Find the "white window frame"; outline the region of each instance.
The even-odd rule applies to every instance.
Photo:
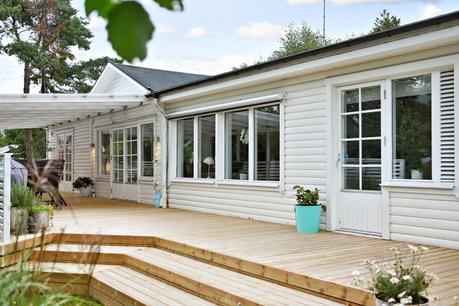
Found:
[[[253,187],[283,188],[284,166],[284,104],[281,100],[272,102],[220,111],[192,116],[187,116],[169,120],[170,136],[170,152],[174,152],[170,157],[170,162],[169,176],[171,182],[177,182],[219,185],[236,185]],[[279,126],[280,134],[280,143],[279,152],[280,156],[279,167],[279,181],[268,181],[254,180],[255,164],[254,166],[255,154],[255,122],[254,109],[271,105],[279,105],[280,117],[280,122]],[[239,110],[249,110],[249,131],[254,131],[249,134],[249,180],[225,179],[225,162],[226,158],[225,141],[225,114]],[[199,127],[198,118],[204,116],[208,116],[213,114],[216,116],[215,121],[216,146],[215,153],[215,178],[208,179],[198,177],[198,173]],[[177,121],[190,118],[194,118],[194,155],[193,159],[194,167],[193,178],[181,177],[177,176],[177,150],[178,146],[177,139],[178,135],[177,126]]]
[[[140,132],[139,133],[139,138],[140,140],[138,146],[139,153],[138,156],[139,160],[138,161],[139,172],[138,179],[141,180],[152,180],[155,178],[156,174],[156,168],[155,164],[157,163],[156,148],[158,139],[157,135],[157,131],[156,129],[157,127],[154,121],[145,121],[147,122],[143,122],[139,123],[138,128]],[[152,146],[153,154],[153,175],[151,176],[146,176],[142,175],[142,165],[141,165],[143,157],[143,152],[142,147],[143,143],[142,136],[142,125],[152,124],[153,126],[153,148]]]
[[[55,132],[56,134],[56,142],[57,156],[59,159],[59,136],[64,136],[65,140],[66,140],[68,136],[71,136],[72,141],[70,145],[72,147],[71,158],[71,166],[70,173],[65,170],[66,166],[65,163],[67,162],[65,158],[65,155],[67,155],[67,145],[68,144],[64,143],[64,168],[62,172],[62,177],[61,181],[63,182],[67,182],[72,183],[74,180],[74,147],[75,149],[74,142],[75,144],[73,129],[68,129],[70,130],[59,130]],[[69,181],[66,180],[66,174],[68,174],[69,173],[71,177],[71,180]]]

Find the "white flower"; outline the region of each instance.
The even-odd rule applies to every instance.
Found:
[[[408,298],[404,298],[400,299],[401,304],[403,305],[407,304],[411,304],[412,302],[412,297],[410,296],[406,297]]]
[[[421,249],[424,251],[429,251],[429,248],[424,246],[421,246]]]
[[[411,280],[412,279],[410,275],[405,275],[401,277],[403,278],[401,279],[406,280]]]
[[[387,270],[387,273],[394,277],[396,276],[396,272],[393,270]]]
[[[390,280],[391,283],[394,284],[398,284],[399,283],[399,279],[395,277],[392,277]]]
[[[387,302],[392,303],[396,302],[395,301],[395,299],[393,298],[389,298],[387,301]]]
[[[408,245],[408,247],[413,253],[417,253],[419,250],[416,246],[410,245]]]
[[[356,270],[354,271],[352,271],[352,276],[356,277],[359,276],[360,276],[361,272]]]
[[[404,296],[406,293],[406,291],[404,291],[400,293],[396,296],[399,298],[405,297]]]

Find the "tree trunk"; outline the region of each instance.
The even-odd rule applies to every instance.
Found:
[[[32,141],[33,143],[32,130],[30,129],[24,129],[24,137],[26,153],[27,165],[29,169],[31,169],[33,165],[34,155]],[[30,63],[25,61],[24,66],[24,81],[23,92],[27,94],[30,93]]]

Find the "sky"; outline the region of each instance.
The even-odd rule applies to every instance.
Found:
[[[148,56],[143,62],[135,61],[134,65],[170,70],[212,75],[227,71],[243,63],[252,64],[261,57],[266,59],[279,45],[279,40],[288,24],[306,22],[312,29],[322,31],[322,0],[184,0],[185,8],[183,12],[171,12],[159,7],[151,0],[138,0],[145,6],[156,28],[153,39],[148,45]],[[386,9],[401,18],[402,24],[408,23],[454,11],[459,9],[459,0],[326,0],[326,35],[330,38],[344,38],[368,32],[380,11]],[[116,54],[107,40],[104,21],[93,13],[89,18],[89,27],[94,35],[89,51],[74,50],[78,60],[83,60],[107,55],[115,58]],[[0,54],[0,93],[22,93],[22,68],[15,58]],[[84,0],[71,0],[72,3],[84,17]]]

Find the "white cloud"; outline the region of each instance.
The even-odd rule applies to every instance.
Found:
[[[185,33],[184,36],[191,39],[203,37],[209,35],[208,30],[202,27],[194,27]]]
[[[106,26],[106,21],[102,18],[94,14],[92,14],[89,19],[89,21],[88,28],[92,30],[98,29]]]
[[[157,27],[157,31],[161,33],[174,33],[178,32],[178,29],[176,25],[169,23],[159,23]]]
[[[269,23],[271,22],[253,22],[248,25],[237,28],[237,33],[239,36],[253,38],[273,38],[278,37],[282,35],[284,30],[280,25]]]
[[[426,4],[419,9],[421,16],[421,18],[425,19],[433,17],[438,15],[442,13],[442,10],[438,7],[432,4]]]

